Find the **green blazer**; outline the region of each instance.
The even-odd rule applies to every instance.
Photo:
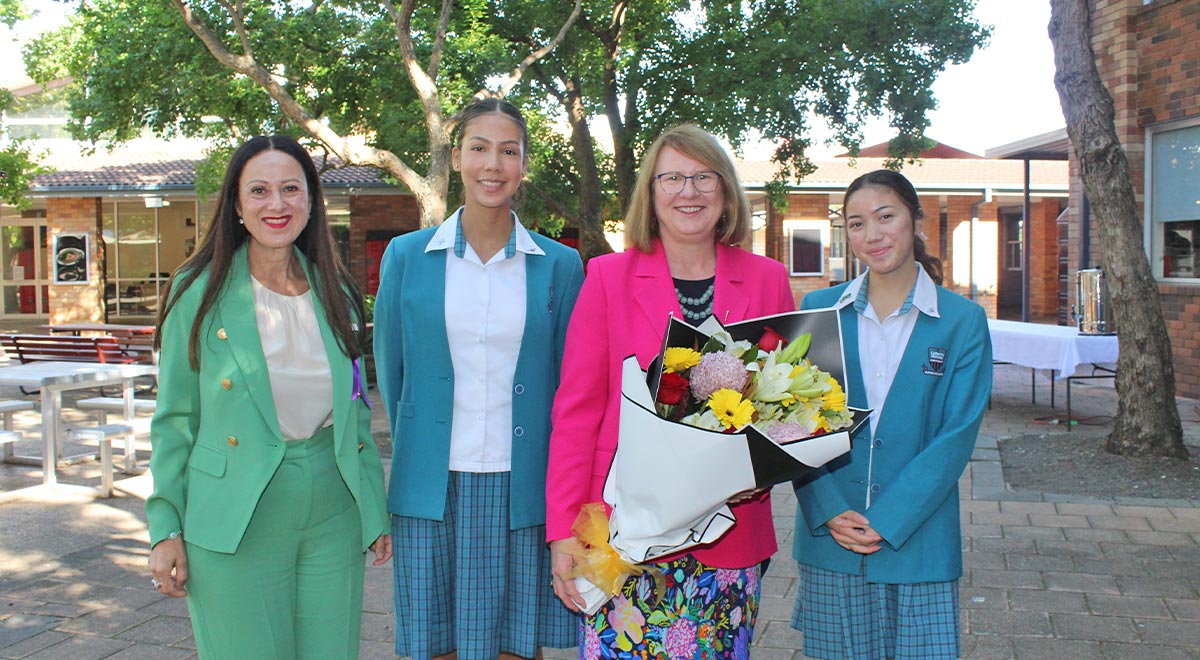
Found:
[[[152,546],[174,531],[182,531],[188,542],[215,552],[235,553],[262,493],[280,464],[285,451],[258,329],[245,245],[235,254],[226,285],[202,326],[198,346],[200,370],[193,370],[188,360],[188,342],[209,273],[205,270],[182,295],[163,324],[157,404],[151,427],[153,491],[145,504]],[[336,460],[340,473],[357,503],[362,520],[363,550],[389,530],[381,461],[370,433],[370,410],[362,399],[353,398],[354,380],[351,360],[340,350],[317,296],[312,296],[331,369],[334,396],[333,415]],[[298,252],[312,285],[315,277],[306,259]]]

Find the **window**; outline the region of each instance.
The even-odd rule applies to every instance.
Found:
[[[828,244],[830,226],[828,221],[787,221],[784,226],[789,238],[790,272],[792,276],[820,276],[824,274],[825,245]]]
[[[1200,240],[1200,189],[1195,184],[1200,178],[1200,119],[1148,130],[1147,144],[1147,178],[1146,213],[1152,260],[1156,275],[1161,278],[1182,279],[1200,279],[1197,240]]]

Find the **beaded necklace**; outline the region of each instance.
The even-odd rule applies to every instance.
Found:
[[[699,324],[712,315],[715,286],[714,277],[706,280],[694,281],[675,279],[675,290],[685,319],[694,324]],[[708,285],[700,295],[686,295],[690,293],[696,293],[704,284]]]

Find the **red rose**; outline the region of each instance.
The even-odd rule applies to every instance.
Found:
[[[661,375],[657,396],[657,401],[666,405],[675,405],[681,402],[689,389],[689,383],[687,379],[677,373],[671,372],[666,372]]]
[[[773,351],[786,345],[788,341],[786,338],[767,326],[764,330],[763,334],[757,345],[764,351]]]

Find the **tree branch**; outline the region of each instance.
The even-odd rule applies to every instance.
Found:
[[[518,83],[529,66],[549,54],[564,38],[582,12],[582,0],[575,0],[573,9],[571,14],[553,39],[544,46],[529,54],[509,75],[508,79],[498,92],[497,96],[504,97]],[[476,93],[476,97],[487,93],[482,90]]]
[[[426,72],[431,79],[436,80],[438,75],[438,70],[447,32],[450,17],[453,6],[453,0],[443,0],[441,11],[435,36],[430,59]]]
[[[229,51],[207,23],[195,14],[187,0],[172,0],[187,25],[205,45],[217,61],[236,72],[246,76],[262,87],[279,106],[284,115],[337,155],[347,164],[366,165],[378,167],[392,173],[412,190],[422,189],[426,187],[422,178],[406,164],[390,152],[351,143],[316,119],[277,82],[269,72],[247,52],[241,55],[236,55]]]
[[[433,79],[419,64],[411,34],[411,22],[415,9],[415,0],[403,0],[398,11],[393,0],[382,0],[395,25],[397,39],[403,63],[425,113],[431,148],[446,141],[448,130],[444,122],[437,88]]]
[[[563,218],[576,227],[580,226],[580,218],[577,213],[564,205],[554,196],[541,189],[541,188],[526,181],[523,185],[528,190],[534,194],[551,212]]]
[[[235,28],[242,46],[243,52],[246,56],[253,58],[254,56],[253,52],[243,18],[243,5],[241,0],[237,1],[236,5],[230,5],[227,0],[218,0],[218,2],[230,15],[233,20]]]

